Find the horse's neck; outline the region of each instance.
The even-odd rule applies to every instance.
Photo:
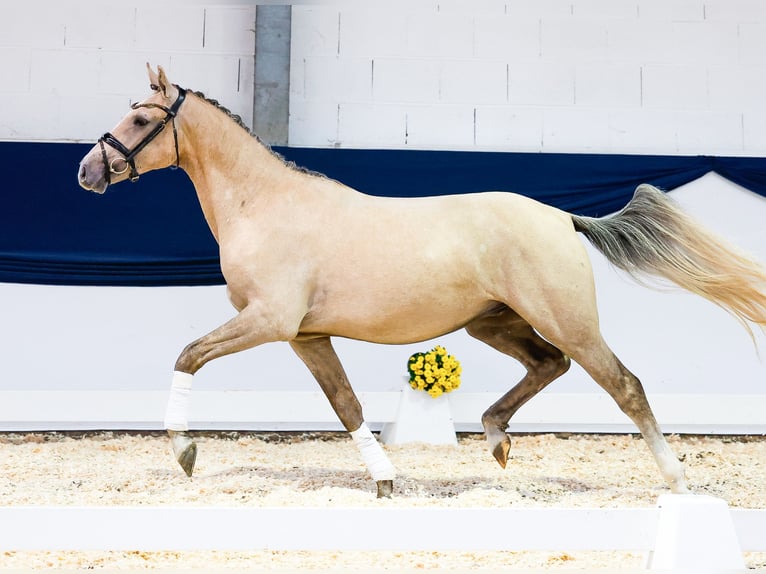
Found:
[[[243,206],[252,201],[255,195],[261,196],[280,191],[274,188],[281,179],[280,175],[291,170],[266,147],[224,113],[208,103],[195,98],[194,121],[184,125],[184,139],[181,152],[182,166],[194,184],[205,217],[214,236],[218,239],[220,228],[235,218]]]

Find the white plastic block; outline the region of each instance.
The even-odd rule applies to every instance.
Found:
[[[203,48],[204,30],[204,7],[195,3],[183,4],[171,3],[142,3],[136,6],[136,36],[135,45],[137,49],[151,52],[162,51],[170,51],[174,53],[182,51],[198,51]]]
[[[204,11],[204,50],[220,53],[243,55],[250,55],[254,54],[255,36],[255,16],[256,10],[255,5],[236,6],[207,6]]]
[[[296,146],[321,147],[334,146],[338,141],[338,104],[330,102],[291,101],[290,102],[288,139],[289,145]]]
[[[295,61],[309,56],[328,55],[337,55],[339,47],[340,12],[336,6],[321,6],[293,5],[291,12],[291,59]]]
[[[604,20],[570,18],[543,18],[541,22],[541,54],[543,58],[560,61],[580,61],[600,60],[605,58],[607,50],[607,25]]]
[[[543,114],[542,109],[529,106],[478,106],[476,110],[475,142],[477,147],[482,147],[510,151],[542,151],[542,136]]]
[[[302,97],[308,100],[343,102],[353,101],[358,102],[369,102],[372,98],[373,70],[373,64],[372,60],[361,58],[340,58],[331,56],[327,57],[306,58],[302,64],[303,73],[302,84],[296,87],[296,92],[302,89]],[[300,81],[300,77],[295,78]]]
[[[474,47],[473,18],[460,13],[424,12],[417,12],[409,15],[407,22],[407,54],[412,57],[451,58],[468,58],[473,56]]]
[[[380,440],[385,444],[401,444],[417,442],[438,445],[456,445],[457,441],[450,408],[449,395],[444,395],[434,398],[425,392],[412,389],[409,384],[405,384],[402,393],[396,419],[393,423],[386,423],[380,434]]]
[[[372,148],[386,147],[402,148],[406,142],[406,108],[401,105],[358,103],[341,103],[340,107],[338,125],[338,141],[345,147]]]
[[[542,146],[544,152],[574,152],[585,151],[599,153],[609,152],[609,120],[608,111],[601,109],[560,108],[550,108],[543,111],[543,133]]]
[[[398,4],[390,5],[386,3],[366,3],[363,7],[355,8],[348,2],[340,11],[339,28],[340,37],[339,42],[339,52],[341,56],[349,58],[356,57],[400,57],[406,55],[407,26],[408,12],[402,9],[404,5]]]
[[[474,40],[474,53],[477,58],[506,62],[512,60],[537,58],[540,54],[540,18],[536,16],[532,17],[526,17],[506,14],[494,15],[481,14],[475,17],[474,22],[475,35]]]
[[[592,106],[618,108],[638,108],[641,104],[641,71],[639,65],[634,63],[589,63],[576,66],[575,75],[575,101],[578,106]]]
[[[574,104],[574,65],[566,63],[535,61],[519,61],[509,63],[509,103],[542,106],[562,106]]]
[[[100,83],[100,55],[98,51],[88,50],[33,50],[31,59],[30,82],[31,92],[42,93],[69,94],[84,94],[91,93]]]
[[[136,32],[136,5],[117,3],[70,3],[70,8],[64,16],[65,30],[65,47],[70,48],[86,48],[116,50],[131,50],[134,44]]]
[[[28,92],[30,85],[31,49],[27,48],[0,47],[0,77],[0,93],[9,92]]]
[[[508,72],[507,65],[503,62],[467,60],[442,61],[440,88],[440,101],[447,103],[496,104],[507,102]]]
[[[709,104],[707,84],[707,69],[702,66],[647,65],[642,68],[642,105],[648,109],[670,109],[683,110],[706,109]]]
[[[438,101],[439,90],[440,62],[436,60],[376,58],[373,62],[373,100],[379,102],[395,103],[410,102],[430,103]]]
[[[450,148],[460,149],[469,148],[474,145],[474,107],[467,105],[427,105],[423,106],[407,106],[407,146],[429,149]]]
[[[721,499],[703,495],[664,494],[658,498],[659,517],[655,549],[649,554],[647,565],[649,569],[697,572],[708,572],[744,570],[745,564],[730,512],[727,503]]]

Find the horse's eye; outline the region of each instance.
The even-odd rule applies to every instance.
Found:
[[[136,116],[133,121],[134,125],[138,127],[142,127],[146,126],[149,122],[150,121],[146,118],[142,116]]]

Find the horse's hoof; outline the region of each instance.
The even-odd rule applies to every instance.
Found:
[[[504,440],[498,443],[494,448],[492,452],[493,455],[502,468],[505,469],[506,467],[511,446],[511,440],[506,436]]]
[[[379,480],[376,482],[377,486],[377,498],[391,498],[393,491],[393,480]]]
[[[197,446],[188,435],[186,432],[169,430],[168,433],[169,434],[174,455],[177,461],[188,477],[192,476],[196,460],[197,452]]]

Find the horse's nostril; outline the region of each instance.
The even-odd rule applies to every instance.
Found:
[[[81,165],[79,173],[79,180],[82,182],[86,181],[87,176],[86,167],[83,165]]]

